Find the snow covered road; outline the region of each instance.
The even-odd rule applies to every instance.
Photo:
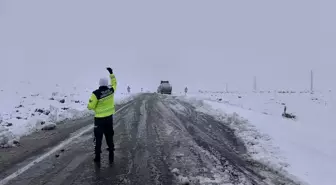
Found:
[[[221,122],[209,115],[199,112],[191,105],[174,97],[156,94],[142,94],[133,100],[131,105],[116,114],[115,119],[115,134],[116,150],[115,163],[112,167],[108,165],[107,152],[103,152],[101,167],[95,167],[92,160],[93,154],[93,147],[92,132],[87,132],[70,144],[55,154],[48,157],[14,179],[7,184],[13,185],[18,184],[26,185],[49,184],[150,184],[183,184],[187,182],[193,184],[295,184],[289,179],[246,156],[247,151],[242,141],[234,135],[234,131],[225,122]]]

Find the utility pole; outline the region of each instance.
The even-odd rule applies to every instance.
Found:
[[[226,82],[226,93],[228,93],[228,84]]]
[[[311,70],[311,87],[310,91],[311,89],[311,94],[313,94],[314,90],[313,84],[314,86],[313,82],[314,78],[313,80],[313,70]]]
[[[257,80],[255,75],[254,78],[254,82],[253,86],[254,92],[257,92]]]

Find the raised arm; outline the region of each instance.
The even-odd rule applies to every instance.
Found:
[[[110,74],[111,85],[114,90],[115,91],[116,91],[117,83],[116,78],[114,74]]]
[[[112,69],[108,67],[107,70],[109,71],[110,75],[111,85],[115,93],[117,85],[117,81],[115,75],[113,74],[113,70]]]

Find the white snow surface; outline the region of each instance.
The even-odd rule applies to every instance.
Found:
[[[305,184],[318,185],[334,185],[336,181],[336,171],[335,167],[336,161],[336,118],[335,114],[336,106],[332,92],[311,94],[306,92],[297,92],[287,93],[273,92],[241,93],[204,92],[189,94],[180,99],[190,102],[194,105],[201,111],[209,113],[230,124],[235,130],[237,135],[243,139],[251,157]],[[287,113],[292,113],[298,117],[294,120],[281,117],[285,106],[287,106]]]
[[[38,130],[52,128],[56,123],[68,120],[74,120],[88,116],[93,115],[92,111],[87,110],[87,104],[91,94],[94,89],[80,88],[74,86],[73,88],[63,88],[56,84],[53,88],[44,89],[36,87],[28,82],[22,82],[17,86],[16,86],[11,89],[0,89],[0,147],[8,147],[13,146],[16,141],[19,141],[20,137],[27,135]],[[119,103],[130,100],[133,96],[133,94],[118,93],[118,90],[115,95],[115,103]]]

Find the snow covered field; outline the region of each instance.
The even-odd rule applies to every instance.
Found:
[[[92,115],[92,112],[87,110],[86,106],[91,93],[94,89],[76,87],[64,88],[58,85],[51,87],[37,87],[28,82],[22,82],[18,85],[4,89],[0,89],[0,147],[7,147],[16,145],[21,137],[38,130],[50,129],[54,129],[57,123],[64,121],[78,119],[87,116]],[[126,100],[129,95],[117,92],[115,96],[115,103],[121,103],[121,101]]]
[[[292,176],[299,180],[312,185],[333,185],[336,181],[336,172],[335,168],[336,160],[336,118],[335,114],[336,109],[336,105],[331,92],[310,94],[305,92],[287,93],[280,92],[240,93],[202,92],[187,95],[187,100],[197,106],[200,110],[214,115],[229,122],[236,131],[237,135],[243,138],[249,150],[251,157],[277,169],[283,173]],[[291,113],[297,116],[295,120],[282,117],[284,106],[287,106],[287,113]],[[243,124],[238,124],[237,119],[243,120]]]

